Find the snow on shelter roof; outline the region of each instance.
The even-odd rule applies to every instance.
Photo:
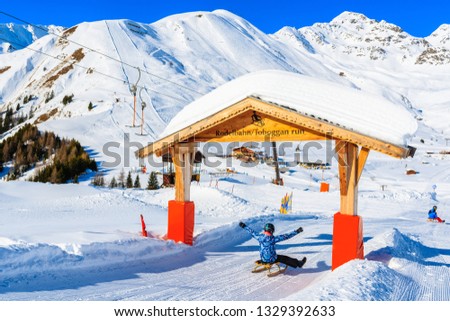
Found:
[[[255,96],[264,101],[270,102],[293,109],[304,115],[319,118],[326,119],[330,122],[337,123],[349,130],[396,145],[407,146],[407,140],[417,131],[417,122],[409,112],[401,105],[397,105],[382,97],[360,91],[356,89],[291,72],[276,70],[266,70],[247,74],[237,78],[219,87],[183,108],[170,122],[166,128],[161,134],[160,138],[166,137],[222,110],[250,96]]]

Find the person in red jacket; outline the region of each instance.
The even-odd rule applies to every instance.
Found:
[[[260,257],[262,263],[272,263],[279,262],[294,268],[300,268],[304,265],[306,261],[306,257],[300,260],[283,255],[277,255],[275,248],[275,243],[286,240],[295,236],[303,231],[302,226],[292,232],[286,234],[274,236],[275,226],[271,223],[265,224],[263,233],[257,233],[243,222],[239,222],[239,226],[248,232],[259,242],[260,246]]]

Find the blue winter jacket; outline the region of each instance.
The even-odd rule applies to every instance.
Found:
[[[437,216],[437,212],[433,209],[431,209],[428,213],[428,218],[431,219],[435,219],[439,216]]]
[[[286,240],[293,237],[298,234],[296,231],[289,233],[281,235],[274,236],[269,233],[264,232],[262,233],[257,233],[252,229],[247,226],[243,228],[252,235],[251,236],[259,242],[260,246],[260,257],[262,262],[268,263],[272,263],[276,261],[277,255],[275,249],[275,243]]]

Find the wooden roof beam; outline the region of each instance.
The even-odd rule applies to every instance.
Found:
[[[372,150],[380,152],[396,158],[405,158],[414,155],[415,148],[408,146],[400,146],[358,133],[346,128],[341,127],[337,124],[314,118],[309,115],[305,115],[291,108],[264,101],[255,97],[248,97],[210,116],[152,143],[140,150],[136,153],[138,157],[143,158],[150,154],[154,153],[159,157],[177,142],[197,142],[196,137],[201,137],[201,134],[230,120],[241,115],[250,110],[260,113],[262,117],[269,116],[273,119],[277,119],[290,125],[316,132],[325,139],[332,139],[346,141],[362,147],[368,150]],[[271,137],[271,141],[277,141],[277,137]],[[237,138],[240,142],[243,138]],[[213,138],[208,141],[214,141]]]

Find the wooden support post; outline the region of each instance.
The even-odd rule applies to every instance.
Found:
[[[366,162],[370,151],[370,149],[364,147],[362,148],[361,149],[358,158],[357,177],[357,183],[359,183],[359,180],[361,176]]]
[[[332,270],[351,260],[364,258],[363,233],[363,227],[362,218],[357,215],[358,211],[358,183],[360,178],[370,150],[366,148],[362,148],[358,156],[358,146],[349,142],[341,141],[336,141],[336,150],[338,155],[340,187],[340,211],[334,215],[333,233],[332,260]]]
[[[195,213],[194,203],[190,199],[190,186],[195,154],[197,148],[197,144],[191,143],[184,144],[177,143],[170,151],[175,168],[175,200],[169,201],[168,210],[168,230],[167,237],[175,241],[191,245],[193,244],[194,219]]]
[[[275,179],[274,183],[277,185],[284,185],[282,184],[281,183],[281,179],[279,165],[278,159],[277,146],[275,141],[273,141],[272,144],[272,148],[274,160],[275,170]]]
[[[172,155],[173,162],[175,166],[175,201],[190,201],[190,186],[194,161],[195,153],[197,148],[197,144],[193,143],[188,143],[186,144],[176,144],[171,150],[170,154]]]
[[[143,131],[144,119],[144,108],[142,108],[141,115],[141,127],[140,125],[141,129],[141,135],[143,135]]]
[[[134,93],[133,98],[133,120],[132,127],[135,127],[136,111],[136,93]]]
[[[358,146],[351,143],[341,141],[337,143],[336,148],[338,155],[339,176],[340,182],[340,193],[341,197],[340,204],[340,211],[342,214],[357,215],[357,206],[358,190],[357,186],[358,182]]]

